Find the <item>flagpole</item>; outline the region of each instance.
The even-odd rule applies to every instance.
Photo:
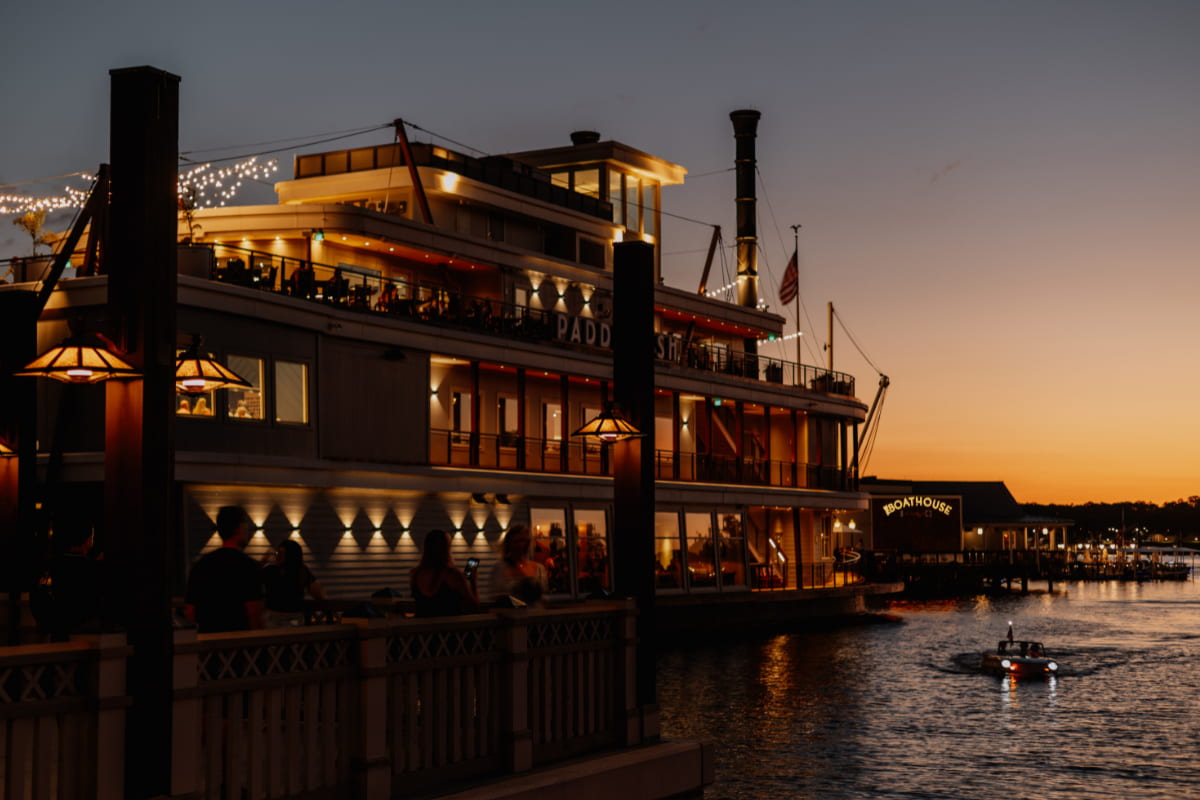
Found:
[[[796,297],[794,303],[796,334],[796,353],[797,375],[794,377],[798,385],[801,377],[799,373],[800,367],[802,363],[800,317],[799,291],[797,287]],[[802,227],[799,223],[791,226],[794,236],[794,252],[797,264],[797,284],[798,280],[799,261],[798,256],[798,230]]]

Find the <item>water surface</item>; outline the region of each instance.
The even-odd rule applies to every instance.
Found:
[[[884,610],[896,620],[823,633],[788,633],[678,647],[659,655],[659,700],[666,737],[704,738],[716,744],[717,781],[705,798],[943,798],[961,800],[1008,798],[1200,798],[1196,753],[1200,732],[1200,585],[1189,582],[1056,584],[1056,593],[920,603],[892,603]],[[1012,619],[1018,638],[1041,640],[1062,665],[1056,678],[1016,680],[980,673],[979,654],[1003,637]]]

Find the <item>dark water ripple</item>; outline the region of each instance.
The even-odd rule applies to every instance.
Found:
[[[680,648],[660,654],[659,699],[666,736],[710,739],[717,747],[717,782],[705,795],[713,800],[772,800],[778,798],[944,798],[951,800],[1129,798],[1200,798],[1200,774],[1195,761],[1200,722],[1200,584],[1190,581],[1140,584],[1065,584],[1056,593],[935,603],[901,603],[887,609],[902,621],[813,634],[793,633]],[[1030,680],[999,678],[979,671],[980,652],[1003,637],[1011,619],[1019,635],[1042,640],[1063,666],[1057,678]]]

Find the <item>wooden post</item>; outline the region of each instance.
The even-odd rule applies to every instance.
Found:
[[[174,369],[176,338],[176,264],[179,77],[152,67],[111,70],[110,148],[112,194],[109,247],[106,259],[109,310],[120,327],[120,339],[128,361],[143,372],[143,380],[107,381],[105,421],[105,537],[116,621],[126,629],[134,653],[129,662],[129,694],[134,698],[127,721],[128,741],[138,743],[126,751],[126,795],[130,798],[158,797],[170,791],[173,646],[170,600],[175,563],[173,552],[179,529],[174,468]]]
[[[633,599],[627,599],[625,608],[622,612],[620,629],[623,635],[619,639],[620,652],[617,662],[617,696],[620,703],[620,711],[624,720],[624,746],[634,746],[642,743],[642,728],[637,699],[637,650],[638,646],[637,629],[637,613]]]
[[[613,470],[613,556],[615,564],[614,584],[617,595],[633,598],[637,604],[637,704],[644,716],[643,741],[658,738],[655,636],[655,591],[653,567],[655,490],[654,341],[653,319],[654,297],[654,247],[644,242],[632,241],[614,245],[614,311],[619,315],[613,327],[613,391],[617,406],[645,436],[612,444]]]
[[[36,580],[39,563],[36,528],[38,380],[27,377],[15,377],[11,375],[37,356],[38,296],[34,291],[9,291],[0,296],[0,432],[16,452],[16,457],[0,457],[0,590],[8,594],[7,617],[1,622],[7,634],[0,643],[10,645],[20,645],[22,593],[30,589]]]
[[[201,787],[201,748],[202,700],[198,693],[199,679],[198,671],[199,655],[196,645],[197,634],[195,629],[181,629],[174,632],[173,667],[173,690],[174,696],[172,720],[171,796],[176,797],[188,796],[199,791]]]
[[[76,640],[88,641],[97,651],[96,680],[94,689],[97,706],[95,737],[95,797],[99,800],[121,800],[125,795],[124,759],[128,749],[137,749],[138,743],[129,748],[125,738],[127,661],[131,653],[124,634],[102,634],[90,636],[76,636]]]
[[[387,640],[384,634],[389,621],[381,619],[356,620],[359,648],[359,695],[358,702],[359,726],[354,747],[353,769],[356,773],[355,780],[360,800],[387,800],[391,795],[391,762],[387,745],[388,709]]]
[[[533,762],[532,734],[528,719],[528,640],[527,617],[530,612],[523,610],[496,611],[503,625],[502,635],[504,658],[501,682],[507,697],[501,711],[500,729],[501,743],[504,748],[508,770],[514,773],[530,770]]]

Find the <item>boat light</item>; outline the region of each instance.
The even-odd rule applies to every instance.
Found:
[[[1012,662],[1008,659],[1001,660],[1001,667],[1007,670],[1012,666]]]
[[[1058,666],[1056,662],[1052,661],[1047,665],[1048,670],[1053,672],[1058,670]]]

